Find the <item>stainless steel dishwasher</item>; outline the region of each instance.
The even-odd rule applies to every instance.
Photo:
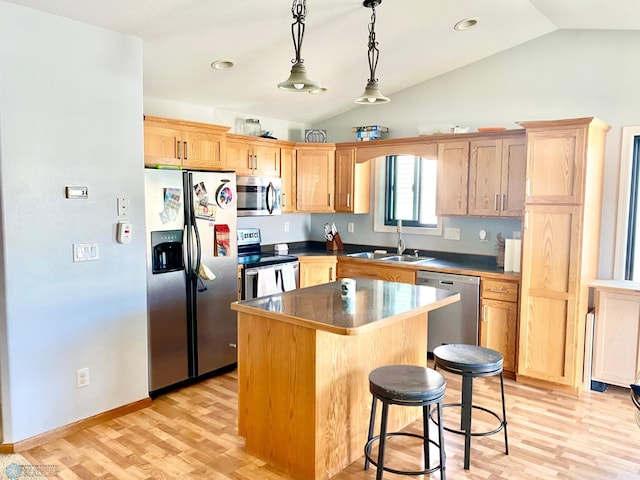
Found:
[[[416,283],[450,291],[459,292],[461,298],[459,302],[429,312],[428,319],[428,353],[432,353],[434,348],[442,344],[461,343],[474,345],[478,344],[480,277],[451,274],[428,271],[418,271]]]

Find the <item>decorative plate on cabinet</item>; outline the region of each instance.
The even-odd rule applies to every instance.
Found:
[[[314,129],[312,130],[305,130],[305,142],[312,143],[327,143],[327,130],[318,130]]]

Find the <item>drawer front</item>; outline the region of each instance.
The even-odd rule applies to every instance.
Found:
[[[482,298],[494,299],[512,302],[518,302],[518,284],[514,282],[508,282],[499,280],[482,278],[482,290],[481,294]]]

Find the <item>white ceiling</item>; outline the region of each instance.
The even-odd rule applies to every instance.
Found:
[[[291,0],[3,0],[8,2],[33,8],[140,37],[144,46],[144,96],[200,105],[252,115],[305,123],[314,123],[356,107],[353,100],[362,94],[369,74],[367,59],[368,25],[372,11],[362,5],[362,0],[307,0],[306,28],[302,53],[309,76],[327,88],[325,94],[317,95],[279,90],[276,85],[288,77],[293,56]],[[640,29],[640,0],[383,0],[377,9],[376,32],[380,53],[377,75],[382,93],[393,100],[393,93],[558,29]],[[466,31],[453,31],[453,24],[470,16],[479,19],[477,27]],[[212,61],[231,59],[236,65],[232,70],[218,71],[209,68]]]

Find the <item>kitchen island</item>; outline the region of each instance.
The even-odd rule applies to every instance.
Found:
[[[246,439],[247,452],[287,472],[294,478],[304,480],[323,480],[329,478],[363,455],[363,447],[366,441],[371,401],[368,384],[368,373],[379,366],[394,364],[426,365],[428,311],[459,301],[459,294],[424,286],[357,278],[355,299],[347,301],[341,299],[340,281],[231,304],[238,313],[238,434]],[[420,415],[421,408],[404,408],[390,411],[389,431],[401,429]]]

